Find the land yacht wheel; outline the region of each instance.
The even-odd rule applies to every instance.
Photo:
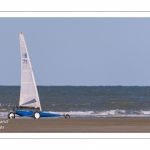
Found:
[[[64,117],[66,118],[70,118],[70,115],[69,114],[65,114]]]
[[[33,117],[36,119],[39,119],[40,117],[40,113],[39,112],[35,112]]]
[[[8,119],[15,119],[15,116],[14,112],[9,112],[8,115]]]

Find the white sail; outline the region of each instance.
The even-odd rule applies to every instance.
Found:
[[[19,106],[25,107],[29,107],[40,108],[41,111],[41,107],[40,102],[36,85],[32,68],[30,61],[29,55],[27,49],[23,34],[24,33],[20,33],[19,36],[20,40],[20,44],[21,60],[21,84],[20,95]]]

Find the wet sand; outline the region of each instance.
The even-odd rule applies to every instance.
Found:
[[[72,118],[68,119],[62,118],[52,118],[48,119],[42,118],[37,120],[32,118],[30,119],[16,119],[10,120],[4,119],[0,119],[0,132],[11,133],[150,133],[150,118]]]

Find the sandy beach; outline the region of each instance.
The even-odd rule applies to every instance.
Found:
[[[30,118],[32,119],[18,119],[10,120],[0,119],[0,132],[11,133],[150,133],[150,118],[72,118],[68,119],[62,118],[38,119],[39,120],[34,119]]]

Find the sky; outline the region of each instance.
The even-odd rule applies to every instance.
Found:
[[[37,18],[0,18],[0,71],[0,85],[20,85],[21,72],[20,56],[19,33],[23,32],[29,54],[37,85],[60,86],[58,85],[87,86],[114,86],[118,85],[127,86],[150,86],[150,18],[119,18],[115,17],[105,18],[70,18],[66,18],[62,17],[58,18]]]

